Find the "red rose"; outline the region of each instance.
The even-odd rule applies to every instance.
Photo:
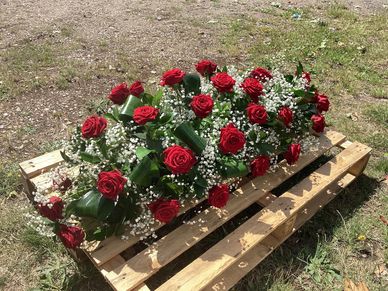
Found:
[[[325,117],[320,114],[315,114],[317,115],[312,115],[311,120],[313,122],[312,129],[317,132],[323,132],[325,127]]]
[[[83,124],[81,129],[82,135],[85,138],[95,138],[100,136],[104,131],[107,126],[107,121],[104,117],[100,117],[96,115],[87,118]]]
[[[317,108],[318,111],[320,112],[324,111],[328,111],[329,109],[330,104],[329,100],[327,96],[323,94],[318,94],[316,91],[315,96],[315,100]]]
[[[143,125],[150,121],[151,121],[155,120],[160,110],[151,106],[140,106],[135,109],[133,113],[133,118],[136,123],[140,125]]]
[[[221,129],[220,141],[219,146],[220,151],[224,154],[226,154],[230,153],[235,154],[244,147],[245,143],[245,138],[244,133],[240,131],[235,127],[233,123],[228,124],[228,125]]]
[[[178,145],[173,145],[164,150],[163,155],[164,153],[164,163],[169,169],[173,174],[183,174],[188,173],[196,162],[195,154],[189,149],[187,149]]]
[[[306,86],[309,86],[311,81],[311,76],[309,72],[302,72],[302,78],[305,80]]]
[[[262,155],[257,157],[251,162],[250,166],[253,177],[261,176],[265,174],[269,168],[270,166],[270,159],[268,156]]]
[[[62,242],[67,248],[74,249],[80,246],[84,239],[85,234],[81,228],[74,226],[69,226],[62,224],[60,226],[60,230],[58,234],[59,237]]]
[[[62,213],[64,206],[64,204],[61,198],[56,196],[51,196],[46,204],[42,204],[42,203],[38,204],[38,210],[41,215],[53,221],[56,221],[63,218],[63,214]]]
[[[246,110],[247,112],[248,118],[251,124],[264,124],[267,122],[268,116],[264,106],[253,103],[249,103]]]
[[[229,192],[229,188],[227,184],[221,184],[213,187],[209,190],[209,194],[208,199],[209,204],[213,206],[218,208],[222,208],[226,205],[229,198],[230,193]]]
[[[300,144],[291,144],[290,146],[289,144],[288,150],[284,153],[284,157],[289,165],[291,165],[295,163],[299,158],[301,148]]]
[[[225,72],[220,72],[211,78],[211,81],[216,89],[221,93],[229,92],[233,92],[233,87],[235,83],[235,80]]]
[[[174,68],[164,73],[160,82],[161,87],[162,86],[166,86],[167,85],[172,86],[176,84],[181,83],[185,75],[185,72],[177,68]]]
[[[196,65],[196,70],[203,76],[209,76],[211,75],[216,71],[217,65],[213,62],[209,60],[200,60]]]
[[[159,199],[152,203],[148,205],[148,207],[153,214],[155,219],[159,221],[164,223],[168,223],[172,221],[177,215],[179,212],[180,204],[178,200],[169,200],[161,198],[159,198]]]
[[[290,108],[286,107],[281,107],[279,110],[278,114],[278,118],[285,124],[288,128],[293,119],[293,113]]]
[[[144,89],[140,81],[136,81],[130,86],[129,90],[130,94],[136,97],[139,97],[144,91]]]
[[[269,79],[272,79],[272,74],[267,70],[261,67],[258,67],[252,71],[250,75],[254,78],[259,80],[260,82],[264,82]]]
[[[105,172],[100,172],[98,175],[97,186],[98,190],[103,196],[104,197],[111,200],[115,200],[120,193],[122,193],[123,190],[127,180],[125,177],[123,177],[120,171],[116,169],[116,170]]]
[[[130,90],[128,88],[126,83],[123,83],[118,85],[112,89],[110,94],[108,97],[114,104],[118,104],[120,105],[124,103],[126,99],[130,94]]]
[[[63,194],[69,189],[72,187],[72,182],[69,177],[64,176],[62,176],[57,179],[53,180],[53,187],[54,189],[59,191]]]
[[[200,94],[195,96],[194,96],[190,104],[190,105],[196,116],[200,118],[204,118],[208,116],[212,111],[214,104],[212,97],[209,95]]]
[[[252,101],[257,102],[258,100],[258,96],[262,95],[263,93],[263,87],[261,83],[254,78],[246,78],[243,83],[240,84],[240,87],[243,88],[244,92],[248,95],[249,95],[252,100]]]

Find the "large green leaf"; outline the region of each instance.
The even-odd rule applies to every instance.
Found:
[[[130,95],[122,107],[122,108],[119,115],[120,120],[127,121],[131,119],[133,115],[134,110],[138,107],[142,106],[143,104],[140,98]]]
[[[222,168],[221,172],[223,177],[226,178],[237,177],[241,177],[246,176],[249,172],[247,165],[243,162],[232,159],[228,159],[222,164]]]
[[[155,152],[152,150],[148,149],[144,147],[138,147],[136,150],[136,156],[137,156],[139,160],[143,159],[143,158],[152,152]]]
[[[130,180],[139,185],[144,186],[148,186],[152,183],[152,179],[159,177],[159,167],[157,163],[152,160],[149,156],[145,156],[141,161],[133,170],[130,176]]]
[[[174,134],[174,135],[187,145],[188,147],[198,154],[201,154],[204,149],[205,149],[206,145],[206,141],[195,132],[193,128],[188,122],[184,122],[175,129]]]
[[[97,156],[95,156],[85,152],[81,152],[80,154],[80,158],[84,161],[94,164],[97,164],[101,162],[101,159]]]
[[[200,77],[195,73],[188,73],[184,76],[183,81],[183,85],[185,90],[185,94],[191,93],[198,94],[200,93],[200,88],[201,84]]]
[[[92,189],[80,198],[71,202],[68,206],[66,210],[66,215],[74,214],[81,217],[92,217],[102,221],[106,219],[111,213],[114,208],[115,204],[113,200],[107,199],[96,189]]]

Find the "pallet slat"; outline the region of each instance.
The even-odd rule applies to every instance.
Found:
[[[358,143],[353,143],[334,158],[282,195],[267,207],[252,217],[233,232],[215,245],[156,290],[200,290],[206,287],[213,279],[221,274],[237,260],[259,243],[265,239],[272,231],[284,223],[290,217],[295,214],[311,199],[322,191],[324,191],[337,179],[342,178],[354,163],[369,154],[370,148]],[[190,276],[195,272],[196,276]]]
[[[22,174],[25,178],[30,179],[50,170],[51,169],[59,165],[63,160],[63,159],[60,153],[60,149],[55,151],[51,152],[37,157],[27,161],[25,161],[19,164],[20,168]]]
[[[217,211],[203,212],[192,219],[194,220],[203,219],[206,223],[206,227],[196,224],[192,225],[186,224],[181,226],[158,241],[157,246],[154,245],[140,253],[106,276],[118,290],[123,290],[139,284],[149,277],[160,268],[170,262],[214,230],[243,210],[263,197],[270,191],[281,184],[285,180],[305,167],[333,146],[342,142],[345,136],[336,134],[330,134],[326,137],[322,135],[321,140],[321,146],[316,152],[302,156],[298,163],[292,167],[288,167],[284,161],[279,164],[279,169],[275,172],[269,173],[265,176],[257,178],[251,183],[246,184],[245,189],[236,191],[220,215]],[[272,195],[271,199],[276,199]]]

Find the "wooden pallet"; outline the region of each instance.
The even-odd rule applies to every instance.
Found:
[[[134,251],[133,247],[138,241],[137,237],[129,236],[129,240],[122,240],[117,237],[111,237],[99,243],[92,244],[83,250],[115,290],[150,290],[145,281],[155,275],[158,271],[183,253],[189,252],[191,248],[218,228],[252,205],[257,204],[264,207],[230,233],[192,261],[188,261],[186,266],[170,278],[165,278],[155,290],[228,290],[282,243],[343,189],[362,173],[368,161],[371,149],[359,143],[347,141],[345,136],[332,130],[319,137],[320,142],[317,150],[301,156],[296,165],[288,166],[283,160],[275,172],[254,179],[234,192],[226,207],[221,211],[204,211],[194,216],[192,220],[203,219],[207,224],[182,224],[166,233],[151,246],[139,252]],[[25,191],[31,195],[35,186],[50,188],[50,183],[45,172],[62,162],[59,152],[53,152],[20,164],[21,172],[24,179]],[[334,147],[339,148],[338,154],[278,197],[270,192]]]

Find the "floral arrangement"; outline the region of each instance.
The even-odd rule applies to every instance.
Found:
[[[227,204],[231,191],[236,188],[242,177],[259,177],[275,169],[279,160],[285,159],[290,166],[297,161],[301,152],[308,151],[317,138],[310,132],[323,132],[326,120],[322,114],[329,109],[329,100],[312,85],[310,74],[299,64],[294,74],[285,75],[276,70],[270,71],[260,67],[253,70],[239,71],[233,67],[219,68],[213,61],[203,60],[196,64],[198,74],[185,72],[177,68],[164,72],[160,82],[160,89],[153,95],[145,92],[141,81],[137,81],[128,87],[126,82],[114,87],[107,98],[110,104],[98,115],[89,116],[66,143],[62,153],[65,163],[53,171],[53,191],[50,197],[38,189],[35,194],[36,207],[41,216],[38,220],[40,232],[58,236],[67,248],[77,248],[83,241],[102,240],[109,236],[123,234],[125,228],[141,239],[155,235],[154,230],[158,223],[170,223],[187,204],[205,200],[210,208],[222,208]]]

